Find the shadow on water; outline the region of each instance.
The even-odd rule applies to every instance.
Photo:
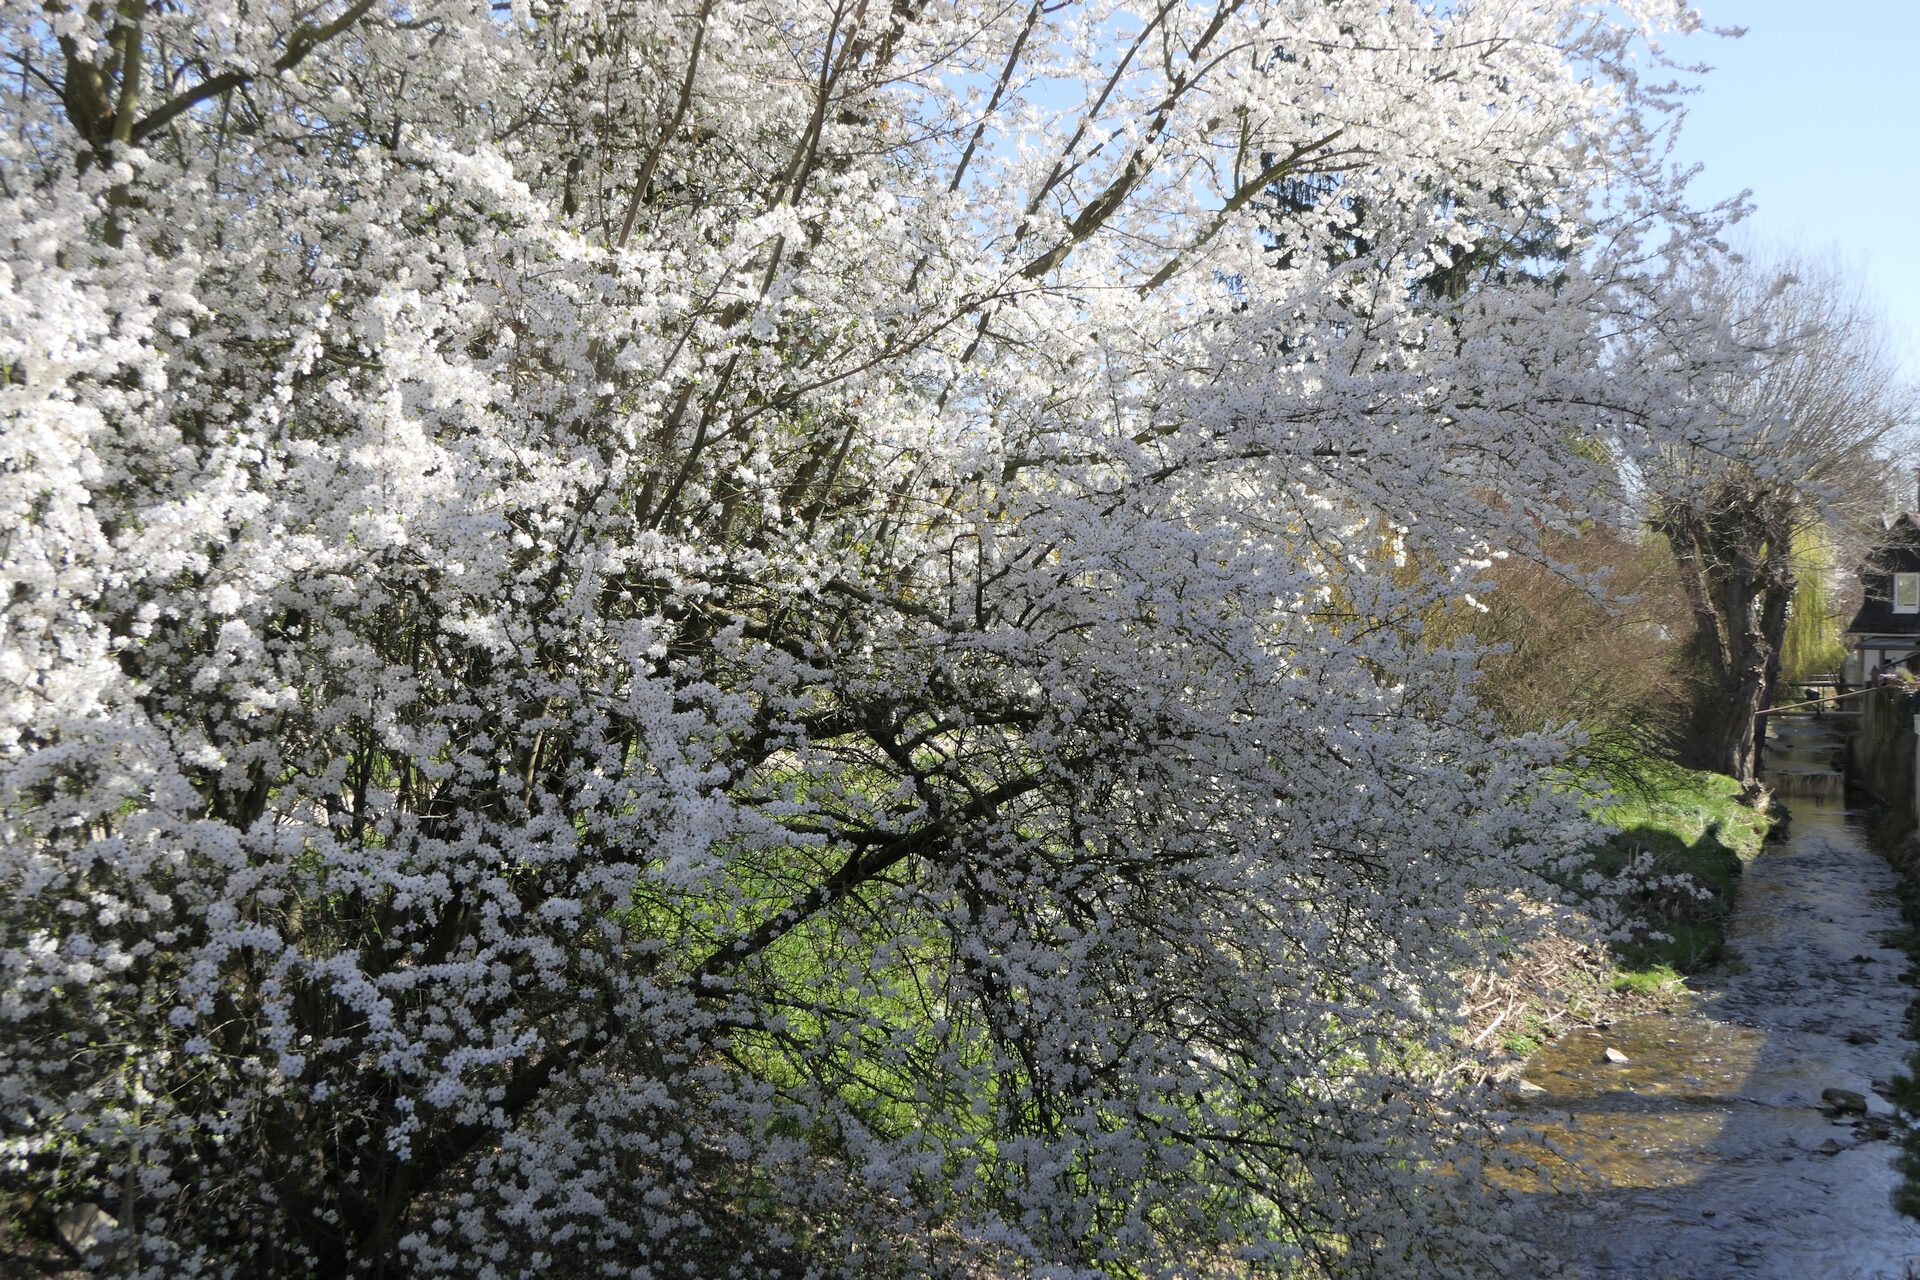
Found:
[[[1698,983],[1691,1008],[1571,1034],[1542,1050],[1527,1065],[1520,1123],[1538,1130],[1539,1141],[1520,1145],[1539,1162],[1539,1173],[1511,1183],[1521,1233],[1576,1276],[1687,1280],[1756,1277],[1801,1280],[1901,1280],[1920,1275],[1920,1225],[1895,1211],[1891,1106],[1880,1093],[1905,1065],[1906,956],[1887,941],[1902,928],[1894,873],[1839,797],[1839,785],[1806,776],[1829,768],[1840,741],[1831,726],[1809,720],[1781,724],[1770,739],[1770,781],[1793,796],[1790,836],[1768,847],[1745,870],[1721,968]],[[1828,1115],[1822,1094],[1836,1089],[1859,1095],[1869,1114]]]

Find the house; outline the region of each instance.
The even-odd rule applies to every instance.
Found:
[[[1892,521],[1883,537],[1861,566],[1862,604],[1843,634],[1848,651],[1841,680],[1849,687],[1865,684],[1882,668],[1920,650],[1920,512],[1907,511]]]

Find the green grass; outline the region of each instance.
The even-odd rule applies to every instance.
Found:
[[[1612,983],[1613,990],[1625,993],[1659,997],[1671,993],[1675,986],[1684,982],[1682,975],[1669,964],[1656,964],[1652,968],[1643,970],[1630,970],[1624,969],[1617,971]]]
[[[1520,1016],[1512,1029],[1505,1032],[1500,1039],[1501,1048],[1510,1056],[1522,1059],[1529,1057],[1543,1046],[1549,1036],[1538,1014],[1529,1012]]]
[[[1653,857],[1648,886],[1631,894],[1624,905],[1637,926],[1631,939],[1617,944],[1615,990],[1657,995],[1687,975],[1715,964],[1724,952],[1724,927],[1732,907],[1742,864],[1759,854],[1771,822],[1765,813],[1741,802],[1739,784],[1724,775],[1685,769],[1659,759],[1642,759],[1629,777],[1611,779],[1613,795],[1596,806],[1595,813],[1613,832],[1593,853],[1592,869],[1612,877],[1643,854]],[[1676,876],[1707,891],[1705,897],[1656,881]]]
[[[1727,775],[1686,769],[1663,760],[1648,757],[1639,762],[1632,775],[1608,779],[1616,794],[1596,810],[1596,815],[1621,831],[1643,829],[1664,835],[1679,845],[1692,848],[1712,827],[1720,844],[1745,861],[1759,854],[1771,824],[1766,814],[1740,801],[1740,785]]]

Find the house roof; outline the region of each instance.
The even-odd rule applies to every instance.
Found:
[[[1860,576],[1864,590],[1862,604],[1845,631],[1851,635],[1920,636],[1920,613],[1894,613],[1892,607],[1892,573],[1920,573],[1920,512],[1909,511],[1901,514],[1891,523],[1884,538],[1869,554],[1861,567]]]

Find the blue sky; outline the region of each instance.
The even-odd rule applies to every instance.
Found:
[[[1737,41],[1702,35],[1674,43],[1681,60],[1713,65],[1690,100],[1678,154],[1706,166],[1693,187],[1702,200],[1720,199],[1750,187],[1757,209],[1746,230],[1757,243],[1835,252],[1884,310],[1911,375],[1920,379],[1920,0],[1695,0],[1709,26],[1744,26],[1749,32]]]

